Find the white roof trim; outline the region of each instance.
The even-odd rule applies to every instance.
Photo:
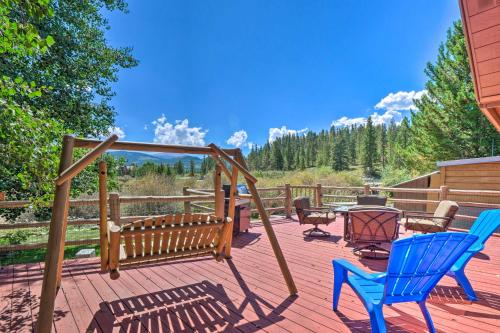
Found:
[[[437,162],[437,166],[439,167],[450,166],[462,165],[473,164],[485,163],[500,162],[500,156],[492,156],[490,157],[475,158],[469,159],[454,160],[446,161],[441,161]]]

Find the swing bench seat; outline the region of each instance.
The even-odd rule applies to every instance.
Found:
[[[118,226],[112,221],[108,221],[107,229],[108,243],[108,266],[111,279],[119,279],[119,266],[146,263],[162,260],[172,260],[203,256],[213,256],[218,262],[224,259],[223,251],[225,246],[231,246],[232,222],[230,218],[222,219],[210,214],[174,214],[150,217]]]

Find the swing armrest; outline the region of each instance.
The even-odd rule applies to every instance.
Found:
[[[119,267],[120,245],[120,227],[116,225],[113,221],[108,221],[107,226],[107,234],[109,246],[108,247],[108,264],[110,272],[110,276],[112,280],[118,279],[119,275]]]

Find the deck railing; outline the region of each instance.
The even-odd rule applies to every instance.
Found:
[[[402,188],[372,186],[368,185],[358,187],[317,185],[286,185],[258,189],[267,212],[271,214],[279,213],[290,218],[294,212],[293,198],[300,196],[310,197],[313,205],[317,207],[323,207],[356,204],[356,195],[377,193],[388,197],[388,203],[401,209],[408,210],[405,205],[415,205],[431,210],[442,200],[452,198],[462,207],[470,207],[478,211],[486,209],[500,209],[500,191],[451,189],[446,186],[436,189]],[[193,189],[185,187],[182,195],[174,196],[121,196],[117,193],[110,193],[108,200],[108,217],[117,223],[123,223],[143,218],[152,211],[156,214],[171,212],[200,213],[214,212],[215,197],[212,189]],[[86,207],[91,209],[96,217],[86,218],[69,218],[68,223],[68,230],[65,245],[76,245],[99,244],[99,220],[97,216],[98,199],[70,199],[70,207],[81,211]],[[6,244],[0,245],[0,252],[34,249],[46,247],[50,220],[39,222],[9,223],[0,223],[0,237],[5,237],[7,233],[19,232],[21,236],[13,240],[13,244]],[[29,207],[32,203],[28,201],[0,201],[0,209],[15,209]],[[414,194],[426,194],[429,199],[396,198],[397,193]],[[475,221],[476,215],[458,214],[455,219],[465,221]],[[251,195],[240,195],[241,198],[252,199]],[[252,205],[252,213],[257,216],[257,211]],[[463,230],[452,225],[454,230]],[[145,214],[129,214],[139,212]]]

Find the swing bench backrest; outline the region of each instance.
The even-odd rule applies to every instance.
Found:
[[[119,266],[128,264],[149,262],[157,260],[171,260],[204,255],[211,255],[218,260],[222,260],[221,254],[225,246],[232,246],[227,244],[231,231],[231,219],[218,219],[215,215],[201,214],[173,214],[147,218],[125,224],[120,227],[116,226],[112,221],[108,222],[109,258],[108,260],[111,278],[115,279],[119,277]]]

